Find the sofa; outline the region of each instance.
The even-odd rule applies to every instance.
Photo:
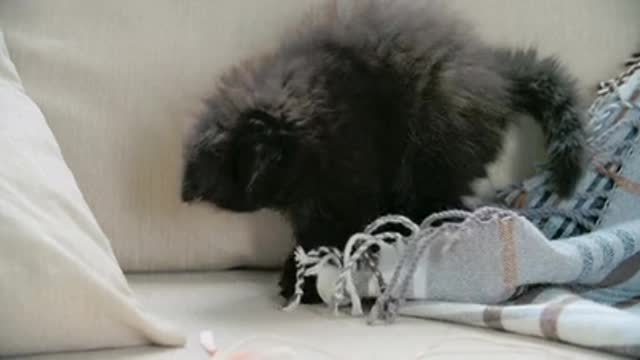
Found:
[[[334,315],[324,306],[302,306],[293,312],[280,311],[284,300],[278,297],[277,270],[293,246],[290,227],[281,215],[265,210],[250,214],[235,214],[204,205],[185,206],[179,199],[182,141],[203,106],[202,100],[213,91],[217,76],[231,65],[262,51],[267,51],[309,11],[317,11],[323,0],[200,1],[144,0],[125,1],[69,0],[0,0],[0,28],[24,90],[41,111],[80,190],[110,249],[126,279],[121,284],[129,287],[137,305],[158,316],[187,341],[158,341],[152,336],[139,336],[127,346],[67,347],[12,354],[9,358],[57,359],[206,359],[198,338],[202,330],[212,330],[221,350],[255,336],[321,350],[343,359],[413,359],[422,354],[423,358],[494,358],[605,359],[611,355],[543,340],[435,321],[401,318],[392,325],[369,326],[362,319]],[[579,79],[579,87],[587,98],[593,98],[598,83],[619,73],[622,60],[637,49],[640,39],[638,0],[481,0],[450,0],[445,3],[470,21],[487,40],[497,44],[538,47],[543,54],[556,54]],[[100,336],[101,327],[85,326],[84,331]],[[11,332],[11,323],[0,328]]]

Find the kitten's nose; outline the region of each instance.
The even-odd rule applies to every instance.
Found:
[[[199,183],[196,171],[196,168],[192,162],[188,162],[184,171],[182,179],[181,196],[182,201],[186,203],[190,203],[195,201],[202,197],[203,193],[202,188]]]
[[[202,197],[202,193],[199,191],[198,187],[191,184],[187,182],[185,182],[182,187],[181,195],[182,201],[186,203],[190,203],[195,201]]]
[[[181,198],[183,202],[188,203],[192,202],[196,197],[193,192],[192,192],[188,189],[186,189],[183,187],[181,195]]]

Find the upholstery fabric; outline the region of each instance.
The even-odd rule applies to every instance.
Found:
[[[279,309],[283,301],[277,297],[274,285],[278,275],[265,272],[230,271],[175,274],[138,274],[126,276],[142,303],[176,323],[188,333],[187,347],[174,349],[138,348],[78,354],[50,354],[33,357],[29,360],[204,360],[206,356],[199,343],[199,333],[206,328],[212,330],[221,352],[252,337],[269,340],[275,337],[285,344],[301,344],[329,352],[337,360],[381,360],[468,359],[490,360],[501,359],[548,359],[552,360],[581,359],[616,359],[609,355],[546,341],[442,322],[402,317],[392,326],[368,326],[362,318],[336,317],[323,306],[303,306],[290,314]]]

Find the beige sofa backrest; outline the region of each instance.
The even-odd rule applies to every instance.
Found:
[[[144,0],[128,1],[70,0],[62,1],[7,0],[0,2],[0,23],[6,34],[8,45],[28,91],[43,110],[88,201],[105,231],[111,238],[116,255],[125,270],[219,269],[237,266],[273,266],[279,264],[290,248],[290,229],[277,215],[267,212],[251,215],[235,215],[201,206],[186,207],[178,201],[182,136],[201,107],[201,100],[213,89],[217,75],[228,66],[259,50],[270,48],[281,33],[311,5],[322,0],[226,0],[206,1]],[[592,89],[598,81],[616,73],[618,63],[629,53],[640,37],[637,17],[640,12],[638,0],[451,0],[450,4],[477,25],[479,31],[498,43],[539,46],[544,54],[557,53],[580,78],[583,89]]]

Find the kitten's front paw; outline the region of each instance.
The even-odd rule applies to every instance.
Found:
[[[484,199],[479,197],[471,196],[465,196],[461,198],[462,205],[464,210],[472,211],[487,205],[489,203]]]
[[[296,272],[297,270],[295,261],[292,254],[285,263],[283,271],[279,283],[281,296],[288,300],[292,298],[295,292],[296,276]],[[303,287],[303,294],[301,302],[305,304],[315,304],[322,303],[322,300],[317,291],[316,284],[316,276],[312,277],[306,277]]]

